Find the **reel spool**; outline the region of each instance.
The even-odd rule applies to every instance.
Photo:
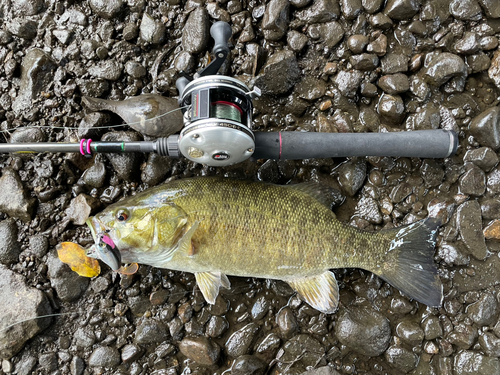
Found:
[[[249,88],[244,84],[236,79],[230,77],[217,75],[211,75],[197,78],[185,86],[179,101],[182,107],[189,106],[184,114],[185,126],[180,133],[178,143],[181,154],[193,161],[214,166],[224,166],[241,162],[249,158],[255,150],[255,137],[251,129],[253,108],[252,99],[259,94],[258,90],[250,92]]]

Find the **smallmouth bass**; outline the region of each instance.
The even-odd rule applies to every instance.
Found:
[[[375,232],[366,232],[338,221],[330,208],[332,190],[315,182],[281,186],[256,182],[207,177],[199,177],[174,181],[150,189],[111,205],[89,220],[94,236],[105,233],[119,252],[123,263],[141,263],[156,267],[194,273],[199,287],[207,302],[213,304],[221,287],[230,288],[227,275],[285,280],[311,306],[324,313],[334,313],[338,304],[338,286],[331,268],[359,268],[371,271],[412,298],[429,306],[440,306],[442,299],[442,286],[433,259],[435,239],[439,225],[436,219],[430,218],[403,227]],[[117,262],[106,263],[116,269]]]

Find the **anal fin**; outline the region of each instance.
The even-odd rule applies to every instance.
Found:
[[[221,286],[227,289],[230,288],[230,283],[226,275],[220,272],[199,272],[195,274],[197,284],[201,291],[206,301],[210,304],[214,304],[219,292]]]
[[[339,295],[338,285],[334,274],[330,271],[327,271],[321,274],[298,279],[288,282],[291,287],[298,292],[302,299],[314,308],[324,313],[329,314],[333,313],[337,310]]]

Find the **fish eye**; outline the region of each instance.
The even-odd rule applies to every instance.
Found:
[[[126,221],[129,217],[129,213],[125,210],[121,210],[116,213],[116,218],[119,222],[123,222]]]

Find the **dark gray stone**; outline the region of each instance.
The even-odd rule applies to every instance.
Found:
[[[229,324],[225,318],[223,317],[217,316],[213,315],[215,316],[212,316],[207,324],[206,329],[206,333],[209,337],[218,338],[216,337],[221,337],[224,332],[229,328]]]
[[[500,4],[498,1],[494,0],[479,0],[479,2],[488,17],[495,18],[500,18]]]
[[[56,354],[52,352],[53,353],[45,353],[40,355],[38,361],[39,365],[47,372],[45,373],[50,373],[58,369],[58,360]]]
[[[355,96],[356,92],[360,85],[363,78],[363,74],[358,70],[348,70],[350,71],[341,70],[337,75],[334,80],[334,82],[341,93],[345,96],[351,98]]]
[[[496,151],[500,146],[500,107],[490,107],[475,117],[471,122],[469,126],[470,134],[483,146],[489,147]]]
[[[313,4],[309,7],[296,13],[297,19],[306,23],[317,23],[328,22],[337,19],[340,15],[340,9],[339,5],[338,0],[314,0]]]
[[[473,321],[480,326],[486,326],[491,324],[497,321],[499,310],[498,303],[496,297],[489,293],[484,293],[478,301],[471,304],[466,307],[466,312]]]
[[[143,353],[143,352],[139,346],[134,344],[126,344],[121,350],[121,360],[126,363],[131,363],[139,359]]]
[[[322,97],[325,93],[327,87],[325,81],[315,78],[311,76],[307,75],[295,86],[295,90],[299,97],[306,100],[311,101],[317,100]]]
[[[445,52],[446,53],[441,53],[434,57],[427,66],[424,75],[426,82],[435,86],[440,86],[447,82],[454,77],[460,77],[464,78],[467,77],[467,68],[463,60],[457,55]]]
[[[484,171],[474,164],[470,163],[466,163],[465,167],[466,171],[459,179],[460,192],[464,194],[473,195],[478,196],[483,195],[486,189],[486,177]]]
[[[196,362],[202,365],[210,366],[215,364],[218,360],[220,355],[220,347],[216,343],[211,340],[203,336],[201,337],[189,338],[185,338],[181,341],[179,345],[179,349],[183,355]]]
[[[336,335],[340,342],[358,353],[368,356],[378,356],[383,353],[388,348],[391,336],[391,330],[389,322],[385,317],[373,309],[364,307],[353,307],[343,311],[339,317],[335,329]]]
[[[121,11],[124,4],[122,0],[90,0],[89,2],[91,8],[97,15],[106,19],[112,19],[116,17]]]
[[[465,32],[462,38],[457,41],[454,46],[457,53],[464,54],[474,54],[479,50],[480,46],[479,37],[477,33],[471,32]]]
[[[261,27],[264,33],[264,37],[268,40],[276,41],[282,38],[285,34],[288,28],[290,20],[290,14],[289,16],[290,8],[290,4],[289,0],[271,0],[267,5],[263,18],[262,22]]]
[[[167,331],[167,327],[163,323],[156,320],[148,319],[143,320],[137,328],[135,334],[135,343],[142,345],[150,345],[156,343],[160,343],[167,340],[168,336]]]
[[[148,157],[148,160],[141,174],[141,180],[151,186],[157,185],[164,180],[171,169],[172,159],[168,157],[161,156],[155,153],[151,153]]]
[[[479,21],[482,16],[481,8],[476,0],[451,0],[449,7],[450,13],[456,18],[460,20],[469,21]]]
[[[2,177],[0,179],[0,191],[3,191],[0,195],[0,211],[5,213],[10,216],[18,218],[26,222],[30,221],[33,213],[35,200],[34,198],[29,197],[29,193],[25,189],[25,187],[17,172],[9,168],[4,168]]]
[[[117,367],[120,362],[120,353],[116,348],[107,346],[98,346],[92,353],[89,359],[89,367],[96,367],[113,368]]]
[[[314,367],[326,365],[325,354],[325,348],[316,339],[307,334],[300,334],[287,341],[283,346],[283,354],[281,357],[281,361],[277,363],[277,367],[280,373],[284,373],[295,370],[295,374],[300,374],[306,371],[309,366]]]
[[[354,35],[350,36],[347,40],[347,45],[350,50],[355,54],[359,54],[363,52],[368,44],[370,39],[366,36],[361,34],[362,35]]]
[[[479,53],[477,54],[471,55],[466,57],[466,61],[467,65],[472,71],[472,73],[476,73],[481,72],[488,70],[491,65],[491,61],[489,56],[487,54],[483,53]]]
[[[20,17],[13,20],[6,25],[7,30],[14,35],[24,39],[28,39],[29,40],[34,39],[37,35],[37,24],[35,21],[25,18]]]
[[[361,187],[366,177],[366,169],[367,169],[365,160],[361,158],[357,159],[354,159],[345,163],[339,167],[338,172],[338,180],[344,191],[350,196],[354,196]]]
[[[137,176],[139,172],[140,160],[141,156],[135,153],[123,154],[111,154],[105,154],[110,161],[118,177],[125,181],[133,179]],[[102,138],[103,141],[115,142],[120,141],[128,141],[130,142],[143,140],[136,132],[124,131],[119,132],[114,132],[106,133]]]
[[[458,207],[457,212],[457,226],[460,232],[462,239],[470,253],[477,259],[484,259],[487,254],[487,250],[484,235],[482,230],[481,211],[479,203],[476,201],[467,201]]]
[[[165,39],[166,29],[163,23],[155,20],[153,17],[146,13],[144,13],[142,19],[140,27],[140,38],[144,41],[148,43],[155,44],[159,44],[163,43]]]
[[[399,125],[404,118],[404,103],[402,99],[399,95],[387,95],[387,94],[380,97],[377,108],[378,112],[385,120],[394,125]]]
[[[297,31],[293,30],[292,30],[288,32],[287,37],[287,43],[290,48],[294,51],[296,52],[300,52],[305,46],[307,44],[308,40],[307,36]]]
[[[299,329],[299,325],[290,307],[283,307],[279,312],[276,318],[277,323],[280,331],[281,336],[285,339],[289,339],[295,335]]]
[[[381,224],[383,218],[378,205],[375,199],[368,197],[363,196],[358,202],[356,206],[355,211],[353,217],[358,217],[363,219],[373,224]]]
[[[397,94],[403,93],[409,90],[410,87],[408,78],[405,74],[399,73],[398,74],[386,75],[381,77],[378,82],[378,86],[388,94],[392,95]]]
[[[18,233],[18,228],[16,223],[13,218],[9,218],[0,222],[0,263],[7,265],[12,264],[18,262],[21,249],[20,244],[17,239]]]
[[[495,194],[500,193],[500,168],[498,167],[488,173],[487,178],[487,186],[488,192]]]
[[[432,340],[442,336],[443,334],[443,330],[440,322],[438,317],[437,316],[433,316],[431,315],[423,321],[423,326],[425,339],[428,340]]]
[[[33,374],[33,370],[37,363],[37,358],[31,355],[23,355],[23,356],[20,361],[16,364],[15,369],[15,371],[16,375],[31,375]]]
[[[359,70],[363,71],[367,70],[370,71],[376,68],[379,63],[379,59],[377,55],[373,54],[363,53],[364,54],[354,55],[349,58],[349,61],[353,68]]]
[[[472,162],[484,171],[487,172],[489,171],[497,165],[499,160],[497,155],[491,148],[487,147],[480,147],[480,148],[467,151],[464,157],[464,162]]]
[[[283,94],[289,91],[298,81],[301,76],[301,73],[295,55],[292,51],[281,50],[276,52],[271,56],[259,75],[255,78],[255,86],[259,87],[264,94],[276,95]]]
[[[77,273],[72,271],[69,266],[61,262],[55,253],[49,252],[47,262],[48,270],[48,275],[50,280],[51,286],[55,289],[58,296],[61,301],[68,302],[78,299],[86,290],[89,284],[89,279],[85,277],[81,277]]]
[[[88,68],[88,72],[93,76],[97,78],[105,79],[107,80],[114,81],[118,80],[121,76],[123,70],[123,66],[115,60],[107,60],[99,62],[95,65],[93,65]]]
[[[247,354],[253,342],[256,335],[259,330],[259,326],[253,323],[249,323],[232,334],[228,339],[225,345],[227,354],[232,357],[236,358],[242,355]]]
[[[409,344],[413,346],[417,346],[421,344],[424,338],[424,332],[418,323],[409,320],[405,320],[401,322],[396,326],[396,332],[399,337],[404,341]]]
[[[485,354],[490,357],[500,357],[500,340],[497,336],[492,333],[488,332],[484,332],[483,334],[479,336],[478,341],[479,345],[480,345],[482,350],[484,350]]]
[[[454,375],[500,375],[500,364],[498,358],[484,356],[483,354],[475,351],[463,350],[454,357]]]
[[[498,199],[493,198],[489,198],[484,200],[481,202],[481,208],[482,218],[486,220],[492,220],[496,219],[500,217],[500,200]]]
[[[42,258],[47,252],[49,248],[49,241],[47,237],[43,235],[34,235],[29,238],[29,252],[39,258]]]
[[[41,12],[44,6],[44,0],[13,0],[12,3],[12,8],[15,14],[19,16],[32,16],[37,14]]]
[[[400,346],[395,345],[388,348],[384,355],[385,359],[395,368],[403,373],[407,373],[416,367],[418,361],[418,357],[411,351],[405,348]]]
[[[94,188],[99,188],[104,186],[106,179],[106,169],[104,163],[100,162],[96,162],[82,174],[82,179],[86,185],[90,186]]]
[[[70,369],[71,375],[82,375],[85,368],[85,364],[83,360],[79,357],[78,356],[74,356],[71,361],[70,365]]]
[[[335,47],[343,38],[344,32],[340,24],[335,21],[324,23],[318,25],[319,40],[327,47],[331,48]]]
[[[385,7],[384,12],[386,14],[393,19],[400,20],[404,20],[409,19],[415,15],[419,10],[420,6],[420,2],[416,0],[388,0]]]
[[[349,20],[353,20],[361,13],[362,9],[362,4],[361,0],[341,0],[341,9],[345,19]]]
[[[146,67],[145,69],[143,65],[142,65],[134,61],[129,60],[125,65],[125,70],[127,74],[134,78],[141,78],[147,75]]]
[[[51,320],[47,318],[37,319],[32,318],[52,313],[50,305],[43,292],[34,288],[27,287],[23,277],[11,271],[4,266],[0,264],[0,299],[2,302],[0,305],[0,329],[2,333],[0,336],[0,358],[9,359],[19,352],[23,347],[26,341],[30,339],[48,326]]]
[[[409,57],[405,55],[401,54],[393,53],[389,53],[384,56],[381,60],[381,69],[384,74],[393,74],[408,71],[408,67]]]
[[[244,355],[237,358],[233,363],[231,367],[231,375],[264,375],[267,368],[267,364],[258,358],[254,356],[248,355]]]
[[[182,45],[185,51],[195,54],[201,53],[206,49],[209,38],[209,21],[208,14],[205,8],[201,7],[202,8],[197,8],[192,12],[190,14],[183,29],[182,38]]]

